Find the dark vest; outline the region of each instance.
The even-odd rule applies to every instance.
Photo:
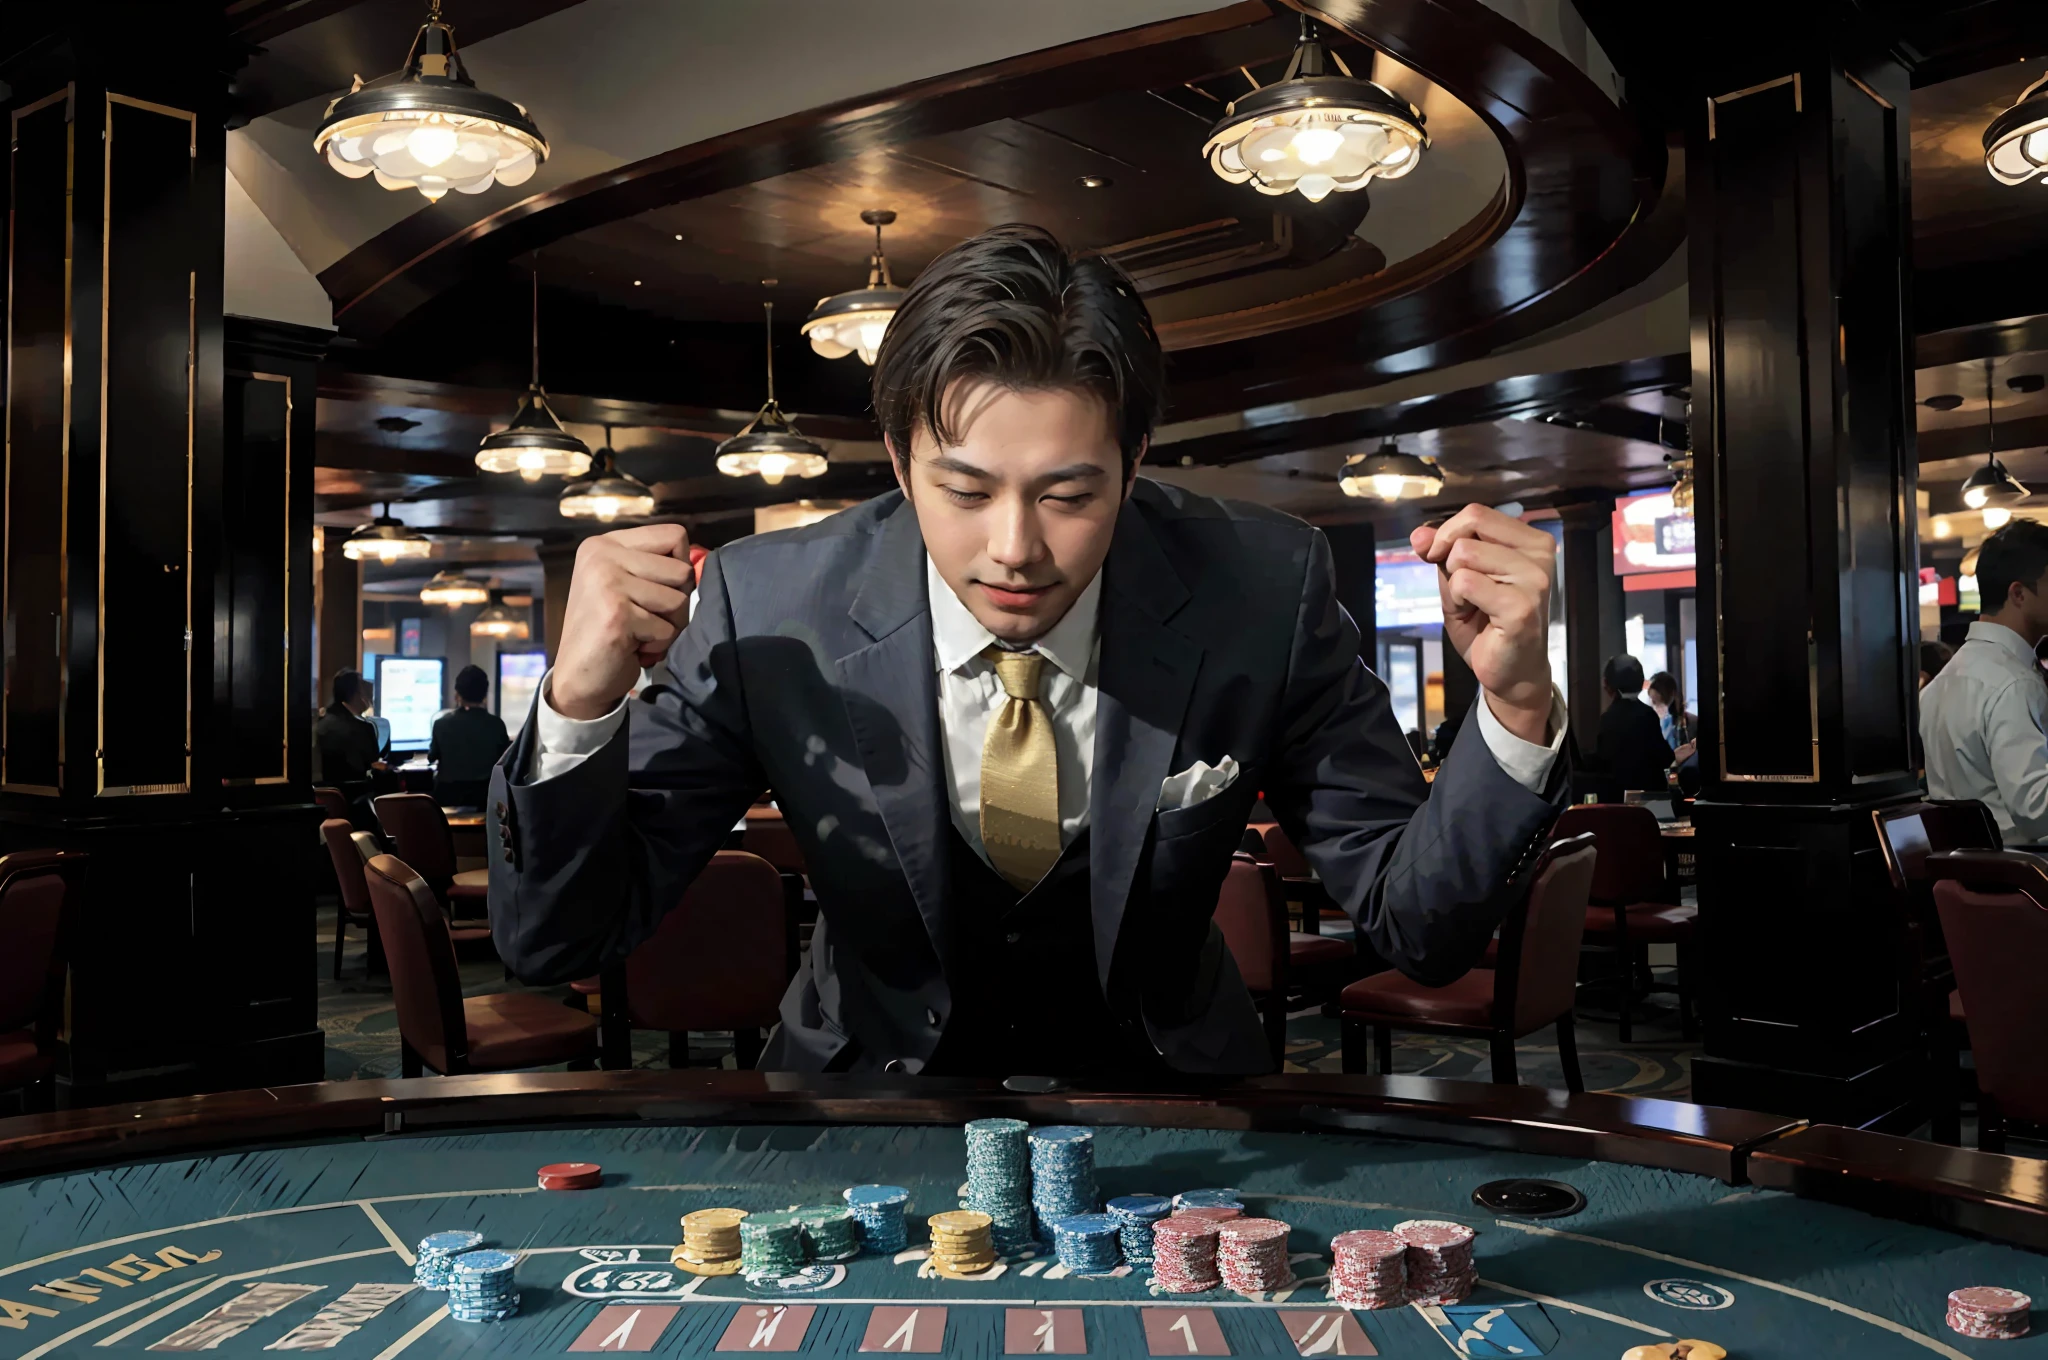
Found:
[[[954,1010],[925,1072],[958,1075],[1129,1076],[1161,1066],[1135,1016],[1121,1021],[1110,1009],[1097,982],[1089,878],[1089,831],[1079,834],[1041,881],[1023,894],[990,868],[953,827],[948,829],[952,895],[949,905],[960,965],[952,990]]]

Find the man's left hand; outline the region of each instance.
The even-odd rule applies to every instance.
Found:
[[[1555,734],[1550,731],[1553,685],[1548,653],[1548,628],[1556,546],[1552,535],[1488,507],[1472,503],[1437,527],[1422,526],[1411,533],[1411,547],[1424,560],[1439,565],[1445,634],[1476,676],[1491,710],[1509,732],[1536,744],[1548,744]]]

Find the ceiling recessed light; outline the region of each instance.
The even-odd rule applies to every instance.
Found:
[[[632,281],[634,287],[642,286],[642,280],[636,279]]]
[[[1959,394],[1945,393],[1931,396],[1923,400],[1921,404],[1930,409],[1943,412],[1956,409],[1963,404],[1963,399]]]
[[[2033,394],[2041,391],[2048,383],[2042,374],[2020,374],[2008,378],[2005,383],[2012,392],[2023,394]]]
[[[684,238],[682,234],[679,233],[674,235],[674,240],[681,242]]]
[[[1080,187],[1088,189],[1099,189],[1112,186],[1114,181],[1107,177],[1092,174],[1079,176],[1075,182]]]

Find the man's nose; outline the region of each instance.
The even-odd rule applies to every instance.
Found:
[[[993,522],[988,548],[990,559],[1005,568],[1021,570],[1034,564],[1043,556],[1043,539],[1039,529],[1035,506],[1023,497],[1004,502]]]

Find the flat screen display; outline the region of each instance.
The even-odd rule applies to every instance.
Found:
[[[444,658],[409,658],[386,655],[378,657],[374,699],[376,712],[391,723],[390,749],[394,751],[419,751],[429,748],[433,720],[444,708]]]
[[[1406,552],[1377,553],[1375,567],[1375,620],[1379,629],[1442,623],[1439,568]]]
[[[517,737],[532,708],[533,700],[546,670],[545,651],[501,652],[497,656],[498,674],[495,689],[498,713],[510,735]]]
[[[1674,512],[1669,491],[1618,500],[1612,519],[1614,570],[1618,575],[1691,569],[1696,565],[1695,523],[1692,517]]]

